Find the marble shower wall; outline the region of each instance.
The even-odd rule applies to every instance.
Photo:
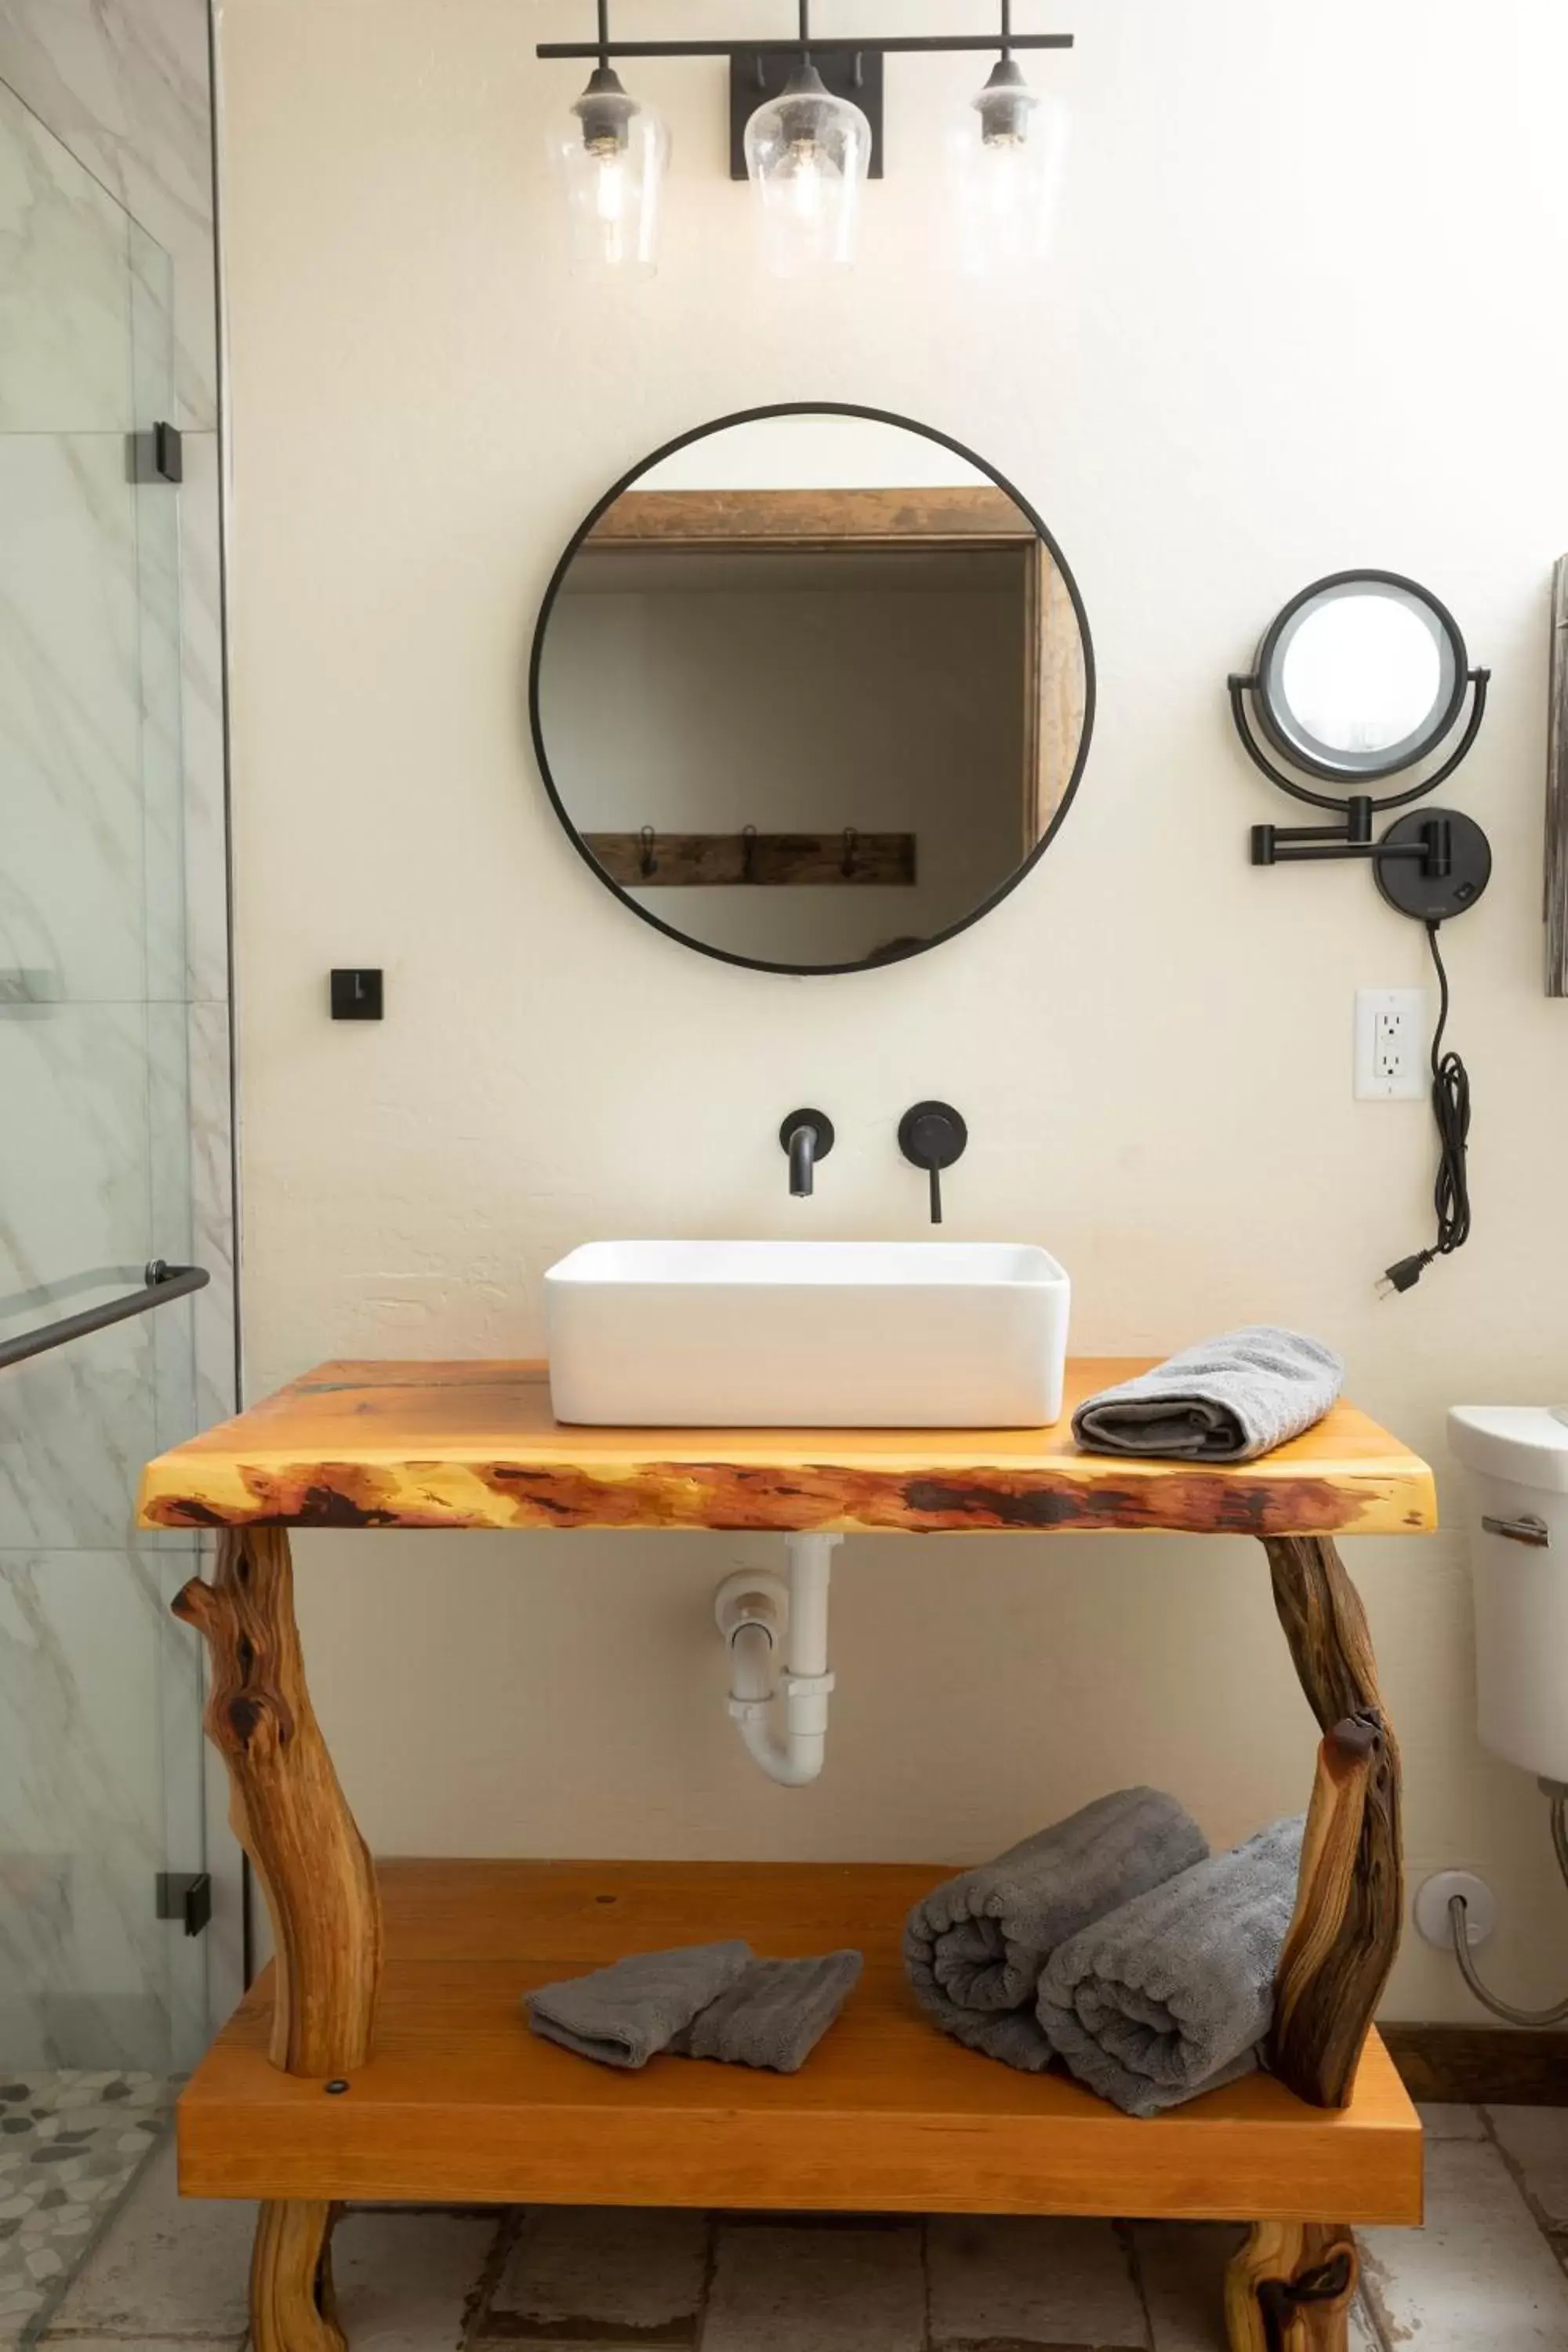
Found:
[[[78,1272],[95,1277],[56,1313],[128,1286],[149,1254],[194,1257],[214,1276],[206,1292],[13,1370],[0,1387],[0,2065],[144,2066],[186,2063],[205,2037],[211,1936],[192,1943],[151,1916],[153,1874],[203,1853],[199,1662],[166,1603],[192,1566],[190,1538],[133,1535],[134,1479],[147,1453],[234,1409],[235,1340],[211,110],[206,0],[0,0],[0,770],[15,786],[0,875],[0,1286],[12,1310],[29,1290]],[[184,487],[139,490],[127,477],[126,434],[166,416],[184,432]]]
[[[216,355],[209,27],[206,0],[0,0],[0,78],[172,257],[176,312],[175,422],[187,429],[213,430],[216,424]]]
[[[234,1211],[230,1124],[229,961],[226,816],[212,106],[208,0],[0,0],[0,79],[166,257],[174,341],[173,418],[184,434],[184,482],[167,513],[179,574],[177,678],[184,853],[183,972],[164,975],[148,992],[186,1003],[194,1251],[214,1280],[195,1300],[197,1418],[205,1424],[235,1409]],[[6,252],[0,276],[0,342],[6,342],[5,307],[14,258]]]

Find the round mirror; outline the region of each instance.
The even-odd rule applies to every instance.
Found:
[[[1258,653],[1257,691],[1258,715],[1277,748],[1299,766],[1321,777],[1358,782],[1390,775],[1425,757],[1448,733],[1464,698],[1467,664],[1464,645],[1456,623],[1438,601],[1413,582],[1382,572],[1352,572],[1315,583],[1288,604],[1273,624]]]
[[[1092,655],[1078,589],[1045,525],[994,469],[935,430],[861,407],[790,405],[718,421],[659,449],[602,499],[574,536],[552,580],[535,636],[530,686],[534,742],[548,791],[575,845],[602,880],[647,921],[705,953],[789,972],[852,971],[919,953],[975,919],[1009,890],[1047,846],[1073,795],[1087,751],[1093,704]]]

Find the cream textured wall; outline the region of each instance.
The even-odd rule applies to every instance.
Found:
[[[1076,29],[1082,46],[1047,70],[1070,102],[1074,141],[1054,268],[1036,285],[975,290],[929,263],[922,155],[980,75],[963,59],[893,61],[889,160],[861,270],[843,286],[778,288],[752,263],[745,194],[722,176],[722,69],[658,63],[634,77],[672,118],[677,157],[661,276],[626,295],[571,285],[558,268],[539,133],[574,71],[534,61],[531,40],[587,30],[587,7],[513,0],[226,0],[222,18],[234,449],[233,647],[249,1380],[253,1395],[326,1355],[527,1353],[540,1345],[540,1271],[578,1240],[624,1233],[918,1234],[922,1186],[895,1152],[897,1116],[928,1094],[962,1106],[973,1143],[949,1186],[953,1234],[1042,1240],[1072,1269],[1078,1349],[1160,1349],[1243,1318],[1299,1321],[1344,1348],[1356,1396],[1436,1459],[1446,1509],[1458,1505],[1441,1436],[1448,1402],[1568,1393],[1568,1008],[1540,994],[1540,845],[1548,567],[1568,538],[1561,138],[1568,13],[1538,0],[1381,0],[1025,3],[1026,22]],[[1047,515],[1083,587],[1100,664],[1100,724],[1080,799],[1043,866],[982,928],[911,965],[798,982],[717,967],[645,930],[592,880],[556,828],[531,762],[522,679],[535,608],[561,543],[607,482],[662,438],[731,407],[818,394],[909,412],[981,448]],[[852,1540],[837,1580],[837,1697],[827,1775],[807,1793],[772,1789],[735,1752],[707,1609],[716,1578],[752,1546],[720,1538],[341,1536],[301,1540],[302,1608],[318,1700],[366,1832],[385,1849],[973,1858],[1118,1780],[1168,1781],[1226,1837],[1304,1798],[1313,1747],[1255,1552],[1243,1543],[1092,1539]],[[1449,602],[1495,680],[1493,713],[1455,796],[1492,831],[1496,882],[1448,943],[1476,1099],[1474,1243],[1401,1303],[1373,1297],[1374,1272],[1427,1235],[1432,1139],[1420,1106],[1357,1106],[1349,1091],[1352,988],[1423,981],[1424,945],[1355,870],[1249,871],[1247,824],[1290,813],[1249,770],[1229,730],[1223,683],[1283,598],[1318,573],[1361,562],[1409,571]],[[1491,1967],[1516,2000],[1545,1998],[1568,1964],[1540,1799],[1475,1745],[1468,1583],[1456,1535],[1351,1545],[1405,1742],[1412,1865],[1481,1864],[1506,1906]],[[803,1098],[830,1110],[840,1139],[811,1206],[786,1200],[777,1118]],[[763,0],[620,0],[628,32],[777,25]],[[330,1026],[324,972],[350,960],[386,965],[385,1024]],[[1402,2015],[1473,2015],[1446,1962],[1411,1948],[1388,2006]],[[900,0],[900,26],[990,22],[973,0]]]

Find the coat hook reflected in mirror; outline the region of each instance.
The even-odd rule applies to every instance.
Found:
[[[645,824],[639,830],[639,840],[641,845],[640,871],[644,878],[651,878],[658,871],[658,862],[655,853],[655,829],[650,825]]]
[[[742,881],[748,884],[754,882],[754,859],[757,839],[757,827],[751,823],[742,828]]]
[[[853,878],[858,870],[856,856],[859,838],[858,829],[852,825],[843,828],[843,856],[840,866],[840,871],[845,879]]]

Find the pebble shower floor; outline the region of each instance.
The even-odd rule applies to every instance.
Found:
[[[43,2309],[56,2299],[159,2137],[171,2089],[164,2077],[141,2073],[59,2069],[0,2075],[0,2344],[17,2339]]]

